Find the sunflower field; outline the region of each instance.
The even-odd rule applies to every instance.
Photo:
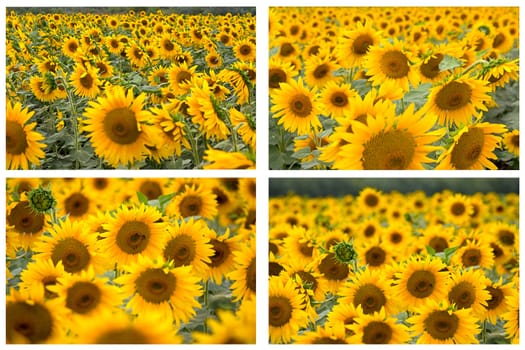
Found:
[[[255,9],[220,15],[206,12],[191,14],[173,9],[151,10],[100,9],[96,12],[82,11],[79,7],[50,13],[24,12],[8,8],[6,22],[6,169],[150,169],[255,168],[255,94],[256,72],[255,61]]]
[[[154,179],[92,178],[62,179],[8,178],[6,196],[6,343],[53,344],[99,344],[255,343],[255,300],[256,284],[255,209],[256,195],[254,178],[198,178]]]
[[[269,11],[269,161],[271,169],[370,169],[374,170],[425,169],[467,170],[472,169],[519,169],[519,7],[397,7],[321,8],[271,7]]]
[[[296,194],[269,197],[269,337],[271,343],[326,344],[486,344],[519,343],[519,195],[515,193],[478,192],[470,196],[447,188],[429,195],[421,190],[410,192],[385,192],[366,185],[359,193],[340,196],[308,197]]]

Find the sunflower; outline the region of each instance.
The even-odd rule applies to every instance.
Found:
[[[406,91],[410,90],[409,84],[416,87],[419,83],[419,75],[412,64],[415,60],[412,53],[403,47],[403,42],[394,38],[393,42],[385,41],[376,46],[371,46],[363,63],[363,68],[366,70],[371,82],[375,86],[381,85],[384,81],[393,80]]]
[[[295,340],[295,344],[347,344],[348,342],[346,338],[345,329],[343,326],[339,325],[329,326],[331,325],[322,325],[324,326],[317,325],[315,330],[306,331],[300,334]]]
[[[359,121],[351,121],[353,132],[344,139],[349,143],[341,147],[340,156],[332,166],[336,169],[366,169],[370,170],[403,169],[425,169],[424,164],[433,163],[432,159],[428,157],[429,153],[439,150],[439,146],[431,146],[445,134],[445,128],[433,129],[437,118],[423,114],[422,110],[414,111],[415,107],[412,103],[400,116],[390,115],[378,115],[374,118],[367,116],[365,125]]]
[[[221,55],[216,51],[215,50],[211,50],[206,54],[205,59],[206,64],[208,68],[213,69],[220,69],[223,64],[223,59]]]
[[[227,232],[219,236],[213,231],[210,232],[209,242],[212,246],[213,253],[210,257],[211,261],[206,264],[209,266],[208,273],[208,278],[215,283],[221,283],[226,276],[233,271],[236,265],[236,262],[234,253],[240,251],[241,245],[238,237],[235,236],[229,237],[229,229]]]
[[[233,127],[241,137],[241,138],[246,145],[250,146],[253,151],[256,147],[256,124],[253,116],[241,112],[235,108],[231,108],[229,111],[229,116]]]
[[[83,97],[94,98],[100,93],[100,88],[101,82],[99,78],[99,72],[98,68],[87,65],[77,64],[74,69],[69,80],[75,89],[74,92],[77,96]]]
[[[470,309],[456,309],[446,302],[439,303],[435,301],[428,301],[422,306],[415,306],[416,315],[407,319],[408,323],[412,324],[411,329],[416,336],[420,335],[416,342],[419,344],[477,344],[478,342],[475,335],[479,333],[480,329],[476,319],[471,313]]]
[[[510,296],[513,292],[513,287],[511,282],[503,283],[503,278],[501,275],[497,282],[488,281],[490,282],[485,285],[486,290],[489,294],[489,298],[486,305],[484,305],[485,311],[483,315],[481,315],[480,319],[487,319],[491,324],[496,324],[497,320],[500,319],[503,314],[508,311],[508,305],[506,301]]]
[[[78,337],[75,341],[80,344],[181,344],[182,338],[177,335],[170,318],[163,318],[154,313],[144,313],[139,317],[132,316],[126,312],[122,311],[118,311],[114,313],[107,312],[98,317],[90,318],[82,322],[82,326],[78,328]]]
[[[7,256],[16,256],[16,251],[21,248],[25,250],[33,249],[34,244],[41,238],[43,233],[48,229],[48,224],[46,219],[46,215],[33,211],[30,206],[29,202],[24,194],[20,201],[10,203],[7,207],[6,226],[6,241],[7,247],[6,252]]]
[[[515,129],[508,132],[503,135],[503,142],[507,150],[517,157],[519,157],[519,144],[520,134],[518,129]]]
[[[131,45],[126,48],[125,53],[126,51],[126,56],[133,67],[138,67],[139,69],[144,67],[147,61],[147,59],[146,61],[147,56],[141,47],[136,43],[131,43]]]
[[[459,193],[456,193],[451,196],[445,199],[441,205],[443,218],[445,222],[454,224],[459,226],[463,225],[469,221],[472,213],[473,212],[473,208],[468,197]]]
[[[483,242],[480,240],[467,240],[464,245],[459,248],[454,254],[451,259],[451,263],[467,268],[471,267],[478,266],[489,269],[493,267],[494,263],[494,258],[491,247],[488,242]]]
[[[316,87],[318,90],[324,87],[326,83],[331,82],[337,82],[342,79],[333,75],[333,73],[340,67],[333,60],[328,57],[313,56],[305,61],[305,72],[304,70],[305,82],[311,87]]]
[[[236,301],[243,300],[249,298],[255,298],[256,292],[256,256],[255,239],[250,239],[244,247],[237,251],[233,252],[234,257],[235,267],[233,271],[227,274],[228,279],[232,281],[231,287],[233,300]]]
[[[215,137],[218,140],[225,140],[231,132],[225,121],[227,117],[216,108],[217,102],[214,97],[213,93],[208,84],[207,81],[203,81],[202,87],[194,86],[191,89],[191,94],[186,101],[188,105],[188,113],[192,118],[192,122],[199,125],[199,129],[204,132],[207,138]]]
[[[122,294],[129,296],[126,307],[131,309],[133,314],[137,314],[141,317],[149,313],[173,320],[177,328],[181,322],[187,323],[196,313],[195,309],[201,307],[197,299],[202,293],[202,288],[199,284],[199,279],[193,275],[191,266],[174,267],[161,259],[152,260],[139,254],[137,261],[129,266],[130,273],[122,275],[114,280],[121,285]]]
[[[488,304],[487,303],[490,298],[490,294],[485,287],[485,286],[491,283],[485,276],[483,271],[479,269],[475,270],[469,269],[467,270],[458,270],[454,271],[450,274],[447,287],[448,287],[448,300],[450,304],[454,304],[457,309],[471,309],[473,314],[479,317],[479,316],[483,314]]]
[[[184,218],[195,216],[200,216],[204,218],[213,219],[217,214],[217,204],[215,196],[210,189],[202,185],[194,186],[196,185],[187,185],[182,192],[175,196],[172,200],[166,207],[166,213],[169,215],[175,215]]]
[[[423,251],[427,246],[432,248],[436,253],[441,253],[446,249],[451,247],[451,240],[455,233],[455,229],[453,226],[437,225],[429,225],[423,230],[421,238],[419,237],[416,244],[418,244]],[[457,205],[459,206],[466,204],[457,199],[458,201]],[[466,212],[466,207],[464,207],[464,211]],[[459,207],[456,211],[460,211]],[[454,211],[451,208],[450,211]]]
[[[87,191],[79,179],[73,179],[75,180],[66,184],[58,183],[53,191],[56,197],[57,203],[57,213],[60,215],[68,215],[71,220],[83,220],[89,215],[95,213],[98,208],[98,202],[101,202],[101,197],[96,197],[94,194]]]
[[[490,89],[485,81],[467,77],[454,78],[450,76],[452,78],[444,80],[444,82],[434,86],[430,91],[427,102],[421,109],[425,115],[437,116],[438,120],[441,125],[454,125],[471,124],[472,118],[479,119],[481,114],[478,110],[487,111],[486,103],[490,102],[491,98],[489,95]]]
[[[378,32],[372,28],[372,21],[366,21],[362,22],[360,20],[352,30],[348,30],[342,33],[341,38],[338,42],[337,53],[339,63],[345,68],[349,68],[360,67],[363,63],[370,48],[379,44],[380,40],[380,32]]]
[[[64,42],[64,43],[62,47],[62,52],[67,56],[71,58],[73,58],[75,55],[80,46],[80,44],[77,38],[73,37],[68,37]]]
[[[170,59],[175,57],[176,55],[182,51],[182,50],[179,44],[177,43],[175,38],[173,38],[172,34],[168,33],[164,33],[159,39],[160,54],[162,58]]]
[[[278,89],[281,83],[289,83],[297,74],[297,69],[296,71],[290,62],[281,60],[274,56],[269,59],[269,69],[268,73],[269,83],[269,87],[270,91],[273,89]]]
[[[89,232],[87,225],[82,221],[73,221],[68,218],[54,225],[48,230],[49,234],[41,237],[39,241],[35,243],[33,250],[40,253],[34,256],[36,260],[42,260],[46,261],[50,258],[55,265],[61,262],[66,272],[74,274],[86,270],[91,266],[97,271],[101,271],[102,265],[101,257],[98,253],[97,248],[97,237]]]
[[[329,251],[329,252],[321,254],[314,260],[316,264],[315,271],[321,274],[323,281],[326,285],[327,290],[333,294],[334,294],[339,290],[349,277],[351,273],[351,270],[348,265],[339,261],[336,257],[335,253]],[[318,255],[317,248],[315,255]]]
[[[295,282],[291,279],[272,276],[269,280],[268,302],[269,318],[269,335],[271,343],[287,343],[291,342],[301,328],[307,326],[308,322],[308,314],[303,310],[305,301],[303,295],[299,293]]]
[[[202,221],[195,221],[192,217],[187,221],[176,222],[168,226],[168,237],[163,250],[164,259],[169,262],[172,261],[174,267],[185,266],[191,266],[196,275],[201,276],[207,273],[208,267],[211,262],[210,258],[214,253],[213,247],[210,243],[210,237],[214,234],[208,226]]]
[[[503,87],[508,84],[512,80],[518,80],[519,67],[518,64],[518,59],[510,61],[501,63],[497,61],[499,64],[492,67],[489,62],[489,67],[486,72],[482,75],[481,79],[488,81],[492,91],[495,91],[497,87]]]
[[[20,275],[20,290],[42,289],[44,292],[44,299],[54,299],[59,295],[48,288],[48,287],[56,285],[59,278],[65,275],[64,267],[61,261],[58,261],[55,265],[51,259],[41,260],[30,262]]]
[[[120,291],[117,286],[108,284],[106,278],[96,277],[93,267],[74,275],[65,275],[57,279],[58,283],[47,288],[57,296],[50,302],[55,308],[64,310],[63,321],[73,321],[74,326],[78,322],[82,323],[86,319],[99,316],[105,312],[117,308],[121,303]]]
[[[31,163],[36,166],[40,165],[40,160],[46,156],[43,149],[47,146],[39,141],[44,141],[44,136],[35,130],[36,123],[27,123],[35,113],[22,108],[22,105],[18,102],[12,105],[11,101],[7,101],[6,124],[6,169],[19,169],[28,170]]]
[[[438,157],[436,170],[452,169],[463,170],[480,170],[485,169],[496,170],[497,168],[491,161],[491,159],[498,159],[494,151],[499,145],[503,137],[499,136],[507,131],[506,126],[502,124],[493,124],[486,122],[482,122],[461,128],[454,137],[454,143],[444,152]]]
[[[320,96],[320,102],[322,105],[323,114],[324,114],[333,118],[339,118],[347,116],[351,113],[353,99],[357,96],[357,92],[352,89],[351,85],[344,83],[339,84],[334,81],[329,81],[324,86]]]
[[[520,313],[519,306],[520,302],[520,297],[518,289],[516,287],[512,289],[512,294],[506,298],[507,307],[509,311],[508,311],[501,315],[501,317],[505,322],[504,327],[507,338],[510,338],[512,344],[519,344],[519,319]]]
[[[402,264],[403,268],[398,271],[394,275],[397,280],[396,285],[392,287],[392,291],[395,296],[408,310],[412,310],[415,305],[418,305],[426,300],[443,300],[446,296],[446,285],[448,273],[442,271],[446,266],[440,259],[429,256],[424,257],[412,256]]]
[[[406,343],[410,338],[407,326],[400,323],[396,323],[396,318],[388,316],[383,307],[379,312],[376,312],[370,314],[364,314],[361,309],[361,305],[357,307],[358,316],[354,318],[354,322],[347,327],[354,333],[349,339],[349,343],[354,344],[397,344]]]
[[[197,66],[190,67],[185,63],[179,64],[181,65],[176,64],[172,65],[168,71],[168,80],[170,84],[171,90],[176,96],[180,96],[185,94],[189,92],[191,87],[192,87],[191,82],[192,78],[196,75]]]
[[[359,242],[355,246],[355,250],[360,258],[360,263],[367,266],[368,269],[375,270],[384,270],[392,261],[392,252],[388,250],[387,244],[380,239],[378,234],[376,237]],[[383,236],[382,232],[380,235]]]
[[[11,294],[6,296],[5,323],[6,344],[42,344],[63,343],[66,339],[59,319],[61,315],[62,310],[53,307],[44,301],[44,290],[37,288],[31,288],[24,291],[18,291],[11,288]]]
[[[282,124],[285,130],[292,132],[298,132],[299,136],[309,133],[312,129],[316,130],[322,127],[318,118],[319,110],[318,112],[317,96],[313,87],[310,91],[304,84],[302,78],[299,78],[298,81],[292,80],[288,83],[281,83],[279,89],[273,90],[271,95],[272,105],[271,110],[273,118],[279,118],[278,123],[280,126]]]
[[[40,101],[45,102],[51,102],[56,100],[56,96],[54,92],[53,87],[46,79],[37,75],[35,75],[30,78],[30,82],[29,82],[31,90],[36,98]]]
[[[255,162],[244,154],[239,152],[228,152],[220,150],[213,149],[209,149],[205,151],[204,160],[208,163],[202,166],[205,169],[255,169]]]
[[[353,330],[349,329],[351,325],[355,324],[355,320],[359,315],[356,307],[351,303],[342,303],[338,302],[330,311],[327,316],[326,325],[332,327],[344,326],[346,338],[355,334]]]
[[[123,205],[112,214],[107,223],[102,224],[102,228],[106,231],[100,234],[103,238],[99,243],[102,251],[106,252],[118,264],[120,269],[122,269],[121,265],[126,265],[137,260],[140,255],[147,257],[155,257],[161,254],[167,234],[167,227],[166,223],[162,221],[162,214],[155,208],[142,204],[129,207]]]
[[[256,57],[256,53],[255,44],[249,39],[237,40],[233,46],[233,50],[235,57],[242,61],[255,62]]]
[[[155,140],[157,145],[163,145],[164,152],[162,154],[166,158],[174,154],[180,156],[182,152],[182,148],[190,150],[192,148],[186,135],[186,125],[183,118],[178,114],[173,114],[172,110],[163,105],[161,108],[153,108],[150,110],[153,116],[153,123],[162,129],[161,137],[159,139]]]
[[[132,90],[125,91],[122,87],[116,86],[104,97],[100,97],[95,101],[90,102],[84,114],[86,118],[83,129],[87,132],[96,154],[104,159],[115,168],[120,164],[127,165],[141,159],[148,153],[147,145],[155,138],[155,129],[146,124],[151,118],[151,114],[143,109],[146,97],[143,93],[135,97]]]

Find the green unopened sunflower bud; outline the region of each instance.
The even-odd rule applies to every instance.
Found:
[[[48,188],[44,188],[39,186],[38,188],[32,190],[27,193],[27,197],[29,202],[29,206],[30,206],[32,210],[38,213],[44,213],[49,211],[55,207],[56,201],[52,194],[51,190]]]
[[[357,254],[351,242],[340,242],[335,245],[334,250],[336,260],[337,260],[342,263],[346,264],[350,264],[351,263],[357,258]]]

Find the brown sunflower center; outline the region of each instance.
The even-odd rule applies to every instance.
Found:
[[[67,290],[66,307],[76,313],[80,314],[84,314],[88,313],[99,305],[101,297],[101,292],[98,286],[92,283],[88,282],[77,282]]]
[[[159,183],[155,181],[147,181],[149,180],[142,182],[140,186],[139,191],[145,195],[149,200],[153,200],[158,198],[163,193],[161,187]]]
[[[480,265],[482,256],[480,250],[476,248],[471,248],[465,250],[461,258],[462,262],[465,267],[476,266]]]
[[[183,217],[195,216],[200,214],[203,206],[202,200],[199,196],[191,195],[186,195],[180,202],[179,207],[182,218]]]
[[[454,81],[443,86],[440,90],[436,95],[435,104],[442,110],[456,110],[461,108],[469,104],[471,100],[472,92],[472,88],[468,84],[460,82]]]
[[[380,247],[377,246],[369,248],[365,254],[365,259],[367,264],[371,266],[379,266],[383,264],[385,262],[386,258],[386,252]]]
[[[443,59],[444,55],[440,53],[437,53],[426,62],[421,65],[420,70],[423,76],[428,77],[426,78],[432,79],[439,75],[440,71],[439,65]]]
[[[290,109],[293,114],[298,117],[304,118],[309,116],[313,108],[312,104],[308,96],[301,94],[297,94],[290,99],[289,106]]]
[[[367,207],[372,208],[376,207],[379,203],[379,198],[377,195],[373,194],[367,194],[364,199],[364,203],[365,203]]]
[[[287,78],[286,72],[283,69],[279,68],[273,68],[269,69],[269,87],[272,88],[279,88],[280,84],[281,83],[286,82]]]
[[[491,310],[495,309],[500,305],[501,305],[504,300],[504,295],[501,289],[492,287],[493,286],[489,286],[486,288],[490,295],[490,299],[487,300],[487,306],[485,306],[486,309]]]
[[[449,301],[456,304],[456,307],[460,309],[465,308],[470,308],[475,301],[475,287],[470,283],[466,281],[462,281],[451,288],[448,294]]]
[[[491,248],[494,256],[496,259],[504,255],[504,252],[502,248],[497,244],[493,242],[491,242],[490,245]]]
[[[108,331],[98,336],[95,342],[97,344],[147,344],[152,342],[143,334],[136,329],[132,328],[124,328],[122,329],[116,329]]]
[[[382,307],[386,304],[386,298],[383,292],[380,288],[373,284],[368,283],[358,288],[355,294],[353,302],[354,306],[361,305],[364,314],[371,314],[380,311]]]
[[[460,216],[464,215],[466,210],[465,204],[460,202],[456,202],[455,204],[454,202],[450,208],[450,212],[452,215],[457,217]]]
[[[295,52],[295,49],[292,44],[288,43],[283,43],[280,48],[280,56],[287,57],[291,55]]]
[[[452,151],[451,156],[451,163],[457,170],[465,170],[470,168],[478,160],[482,153],[484,142],[484,134],[482,129],[478,128],[471,128],[467,133],[462,134]]]
[[[269,276],[278,276],[284,269],[284,267],[283,266],[276,262],[269,262]]]
[[[364,344],[385,344],[389,343],[392,337],[392,331],[391,327],[387,324],[383,322],[379,321],[372,321],[365,326],[363,330],[363,337],[362,339]]]
[[[338,262],[335,257],[335,253],[328,253],[326,257],[320,262],[319,267],[319,271],[329,280],[341,281],[347,278],[349,271],[349,269],[347,265]]]
[[[435,277],[433,273],[429,271],[423,270],[417,270],[411,274],[407,282],[407,289],[409,293],[413,296],[417,298],[424,298],[429,296],[433,293],[435,285]]]
[[[133,111],[126,107],[113,109],[107,113],[104,119],[104,129],[106,136],[110,138],[113,142],[124,145],[132,144],[139,138],[140,132],[138,128],[136,117]]]
[[[494,48],[498,48],[500,46],[505,42],[506,38],[504,34],[500,33],[498,33],[494,38],[492,43],[492,47]]]
[[[376,227],[373,225],[367,225],[365,229],[364,230],[364,235],[369,238],[373,236],[376,232]]]
[[[424,326],[426,331],[435,339],[440,340],[445,340],[450,338],[454,336],[459,326],[459,318],[454,314],[450,314],[446,311],[442,310],[437,310],[439,311],[434,311],[428,315],[424,322]]]
[[[298,246],[300,252],[303,256],[307,257],[311,257],[313,253],[313,246],[308,244],[308,242],[300,242]]]
[[[515,241],[515,235],[512,231],[504,229],[500,229],[497,234],[499,240],[503,245],[510,246],[514,245]]]
[[[162,41],[162,44],[163,48],[167,51],[173,51],[175,47],[173,43],[170,40],[166,39]]]
[[[68,50],[71,52],[75,52],[78,48],[78,46],[76,42],[72,42],[68,43]]]
[[[148,303],[159,304],[170,300],[176,286],[176,278],[174,274],[170,272],[166,273],[160,268],[149,268],[142,272],[135,281],[135,288],[137,293]]]
[[[327,76],[330,71],[329,65],[324,63],[318,66],[317,66],[313,72],[313,75],[315,79],[322,79]]]
[[[18,155],[24,153],[28,145],[25,132],[22,126],[18,123],[14,121],[8,120],[6,122],[6,149],[7,153],[14,155]]]
[[[91,89],[92,88],[94,84],[94,80],[90,73],[85,72],[81,77],[79,81],[82,86],[87,89]]]
[[[403,239],[403,237],[400,233],[396,232],[395,232],[391,234],[390,235],[390,242],[395,244],[399,244]]]
[[[368,52],[368,48],[372,45],[373,45],[373,38],[368,34],[360,34],[354,41],[352,45],[352,49],[355,54],[358,55],[364,55]]]
[[[181,234],[169,240],[164,249],[164,256],[166,260],[173,260],[175,267],[186,265],[190,265],[196,255],[196,251],[195,244],[191,236],[185,234]]]
[[[90,201],[85,195],[79,192],[72,193],[67,199],[66,197],[65,204],[65,209],[68,214],[73,217],[80,217],[88,212]]]
[[[447,247],[448,249],[448,242],[445,238],[437,236],[433,236],[429,242],[429,246],[433,248],[435,252],[439,253],[444,251]]]
[[[98,190],[102,190],[106,189],[109,184],[109,180],[106,178],[95,178],[93,181],[93,186]]]
[[[210,258],[211,262],[207,264],[212,267],[218,267],[222,265],[229,257],[231,255],[231,251],[230,248],[227,243],[220,241],[216,239],[211,239],[210,243],[213,247],[214,253]]]
[[[216,187],[211,191],[215,194],[216,198],[216,201],[219,207],[226,205],[230,202],[229,196],[220,188]]]
[[[176,84],[187,83],[191,81],[192,75],[190,72],[186,71],[181,71],[177,73],[175,81],[176,81]]]
[[[395,170],[406,169],[411,163],[414,157],[416,147],[416,143],[413,136],[406,131],[396,130],[390,130],[392,131],[382,132],[372,138],[364,145],[364,149],[362,157],[362,162],[364,170]]]
[[[256,258],[253,258],[250,262],[250,263],[246,269],[246,287],[254,293],[256,292]]]
[[[44,215],[34,212],[30,209],[28,201],[19,201],[14,208],[12,208],[7,218],[9,225],[12,225],[18,233],[23,234],[34,234],[42,230],[45,222]]]
[[[513,135],[511,138],[511,144],[514,146],[519,148],[519,135]]]
[[[37,303],[31,304],[31,305],[21,301],[16,302],[8,302],[6,306],[6,338],[8,342],[13,342],[20,338],[20,334],[31,343],[43,343],[51,336],[53,327],[53,319],[48,309],[42,305]]]
[[[288,324],[292,317],[293,308],[290,301],[286,298],[281,296],[271,296],[269,299],[269,322],[270,326],[276,327],[280,327]]]
[[[66,272],[73,273],[83,270],[88,266],[91,258],[90,254],[85,244],[72,237],[68,237],[57,242],[52,251],[51,258],[55,266],[60,261],[61,261]]]
[[[349,101],[347,96],[344,92],[338,91],[336,92],[335,92],[330,96],[330,100],[332,104],[333,105],[341,108],[347,106]]]
[[[407,76],[409,71],[408,59],[405,54],[399,51],[388,51],[383,54],[380,64],[382,72],[389,78],[393,79],[397,79],[402,78]]]
[[[246,56],[251,54],[252,50],[251,46],[249,45],[243,44],[245,45],[241,45],[240,49],[239,47],[239,53],[240,51],[241,55]]]
[[[140,221],[126,221],[121,227],[118,232],[116,236],[116,242],[119,248],[124,252],[128,254],[136,254],[140,253],[145,250],[149,242],[150,236],[150,230],[149,226],[145,223]]]
[[[321,337],[315,338],[312,342],[312,344],[348,344],[342,339],[338,339],[340,338],[333,339],[329,337],[325,336],[326,337]]]

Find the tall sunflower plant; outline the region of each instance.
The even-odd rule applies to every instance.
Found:
[[[517,31],[518,18],[516,8],[497,8],[502,14],[507,11],[503,23],[490,25],[479,19],[489,8],[466,8],[461,10],[464,20],[443,8],[407,8],[394,21],[405,25],[390,25],[393,16],[391,8],[367,8],[368,16],[362,16],[360,8],[275,8],[270,14],[270,30],[269,73],[269,163],[271,169],[299,169],[440,170],[519,169],[519,49]],[[448,18],[450,24],[442,25],[443,18]],[[407,18],[416,18],[416,22],[405,22]],[[415,123],[421,127],[411,127]]]

